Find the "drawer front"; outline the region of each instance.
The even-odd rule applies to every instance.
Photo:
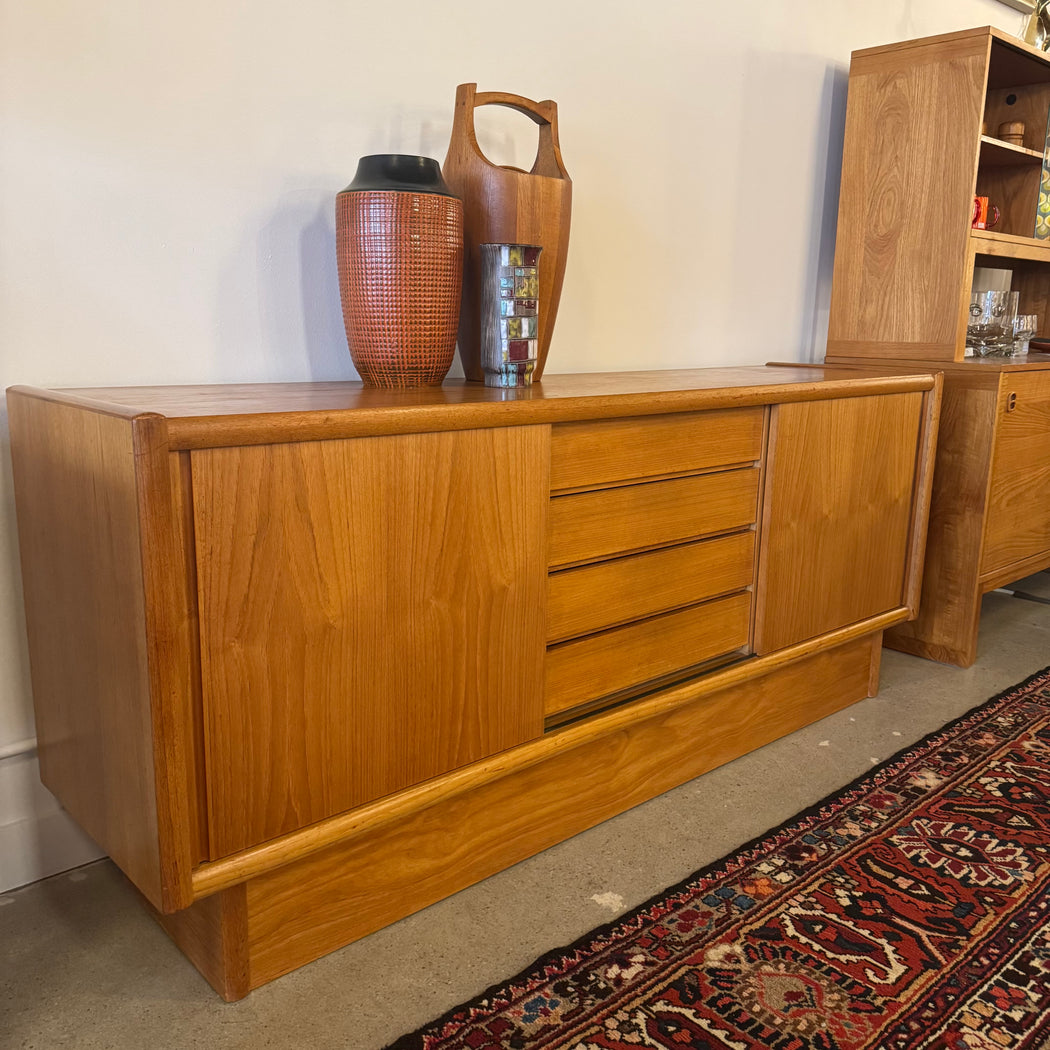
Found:
[[[548,591],[548,641],[553,642],[589,633],[618,624],[664,612],[747,587],[753,580],[755,533],[749,530],[691,544],[672,547],[558,572],[550,577]]]
[[[751,595],[745,592],[556,646],[548,650],[544,710],[547,716],[571,709],[592,700],[633,687],[745,647],[749,637]]]
[[[728,531],[754,523],[756,515],[759,469],[746,469],[632,485],[552,498],[549,519],[549,557],[551,566],[565,565],[698,538],[709,533]]]
[[[559,424],[551,428],[551,487],[553,491],[603,485],[627,480],[693,471],[757,460],[761,453],[764,409],[759,407],[686,413],[627,419]]]
[[[997,436],[991,479],[981,572],[992,572],[1050,551],[1050,371],[1003,375],[997,407]]]

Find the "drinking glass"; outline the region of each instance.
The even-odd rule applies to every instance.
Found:
[[[1013,327],[1012,318],[1016,313],[1016,293],[996,290],[972,292],[966,335],[966,348],[976,356],[983,357],[1002,352],[1013,343]]]
[[[1029,351],[1029,340],[1038,330],[1038,315],[1032,314],[1019,314],[1014,317],[1013,332],[1013,342],[1011,356],[1026,355]]]

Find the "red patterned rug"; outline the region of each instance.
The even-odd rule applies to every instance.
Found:
[[[393,1045],[393,1050],[513,1048],[767,1050],[1050,1050],[1050,672],[1048,668],[898,755],[822,802],[611,924],[539,960],[526,971]]]

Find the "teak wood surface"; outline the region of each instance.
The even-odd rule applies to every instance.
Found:
[[[98,841],[152,902],[163,904],[163,882],[149,673],[133,421],[14,395],[8,401],[26,612],[41,778],[81,826]]]
[[[1046,386],[1050,372],[1050,357],[1041,353],[1016,362],[1009,359],[970,359],[944,365],[940,433],[937,444],[924,572],[917,618],[886,631],[886,646],[966,668],[976,660],[982,594],[1050,565],[1050,540],[1043,540],[1050,485],[1042,464],[1045,416],[1048,412]],[[931,364],[915,361],[873,362],[836,360],[836,366],[920,371]],[[1007,409],[1011,392],[1021,413],[1014,421]],[[997,454],[998,441],[1007,434],[1006,450]]]
[[[713,467],[735,465],[757,460],[762,448],[764,412],[759,407],[607,421],[557,424],[553,429],[551,443],[551,487],[554,492],[595,486],[656,476],[693,472]]]
[[[549,557],[552,568],[701,537],[706,534],[737,529],[755,522],[760,472],[757,468],[749,468],[656,481],[553,497],[549,517]]]
[[[437,808],[423,811],[406,822],[308,860],[298,872],[293,865],[248,885],[249,948],[252,959],[252,982],[255,987],[355,938],[386,925],[400,914],[426,905],[723,763],[868,695],[873,642],[864,639],[798,663],[767,677],[697,700],[615,736],[590,743]],[[293,921],[303,907],[316,912],[320,921],[309,929]],[[572,784],[571,806],[566,804],[566,784]],[[428,861],[437,855],[443,859],[438,867]]]
[[[954,359],[959,341],[960,301],[974,191],[988,48],[987,35],[961,36],[907,52],[855,52],[851,66],[827,353],[885,357],[921,356],[925,359]]]
[[[548,431],[543,426],[199,451],[193,456],[211,852],[214,858],[254,845],[522,742],[542,733],[542,682],[545,635],[545,506],[531,494],[546,478]]]
[[[357,382],[335,382],[168,387],[110,387],[72,390],[11,389],[41,399],[79,406],[85,410],[134,418],[147,413],[165,417],[170,450],[412,433],[619,418],[855,396],[915,388],[913,378],[884,375],[858,376],[855,370],[793,366],[745,367],[684,370],[550,375],[533,386],[505,391],[453,379],[440,386],[397,391],[368,388]]]
[[[828,357],[963,361],[971,284],[975,266],[1015,269],[1014,289],[1021,291],[1021,313],[1038,313],[1046,325],[1050,300],[1050,243],[1035,239],[1036,210],[1050,94],[1050,60],[1047,55],[989,27],[854,52],[851,69],[833,290],[829,327]],[[970,229],[973,194],[985,195],[1002,213],[998,224],[987,230]],[[994,138],[1004,120],[1025,122],[1025,146],[1013,147]]]
[[[917,392],[878,399],[853,399],[808,406],[784,405],[776,407],[771,436],[771,484],[767,485],[765,518],[774,525],[764,534],[758,585],[760,616],[756,625],[755,651],[765,653],[873,615],[886,608],[906,604],[903,588],[908,557],[920,433],[922,394]]]
[[[724,675],[724,688],[691,696],[687,686],[677,690],[683,701],[625,721],[620,730],[590,739],[569,729],[557,735],[573,744],[549,752],[543,762],[510,771],[427,806],[414,808],[353,838],[247,881],[244,908],[236,898],[226,910],[226,930],[216,909],[209,910],[212,958],[219,958],[221,945],[242,923],[248,927],[234,966],[250,968],[249,988],[255,988],[353,940],[363,936],[707,770],[869,694],[878,652],[878,634],[843,642],[833,648],[742,673],[739,668]],[[191,926],[186,917],[209,903],[208,897],[188,911],[165,917],[170,923]],[[220,994],[231,984],[204,970]],[[198,919],[184,936],[197,939],[203,922]],[[572,784],[573,805],[566,806],[564,784]]]
[[[1012,573],[1011,566],[1028,564],[1032,558],[1044,558],[1050,563],[1050,370],[1042,372],[1002,375],[996,402],[998,422],[995,450],[992,465],[987,519],[981,562],[982,575],[1007,574],[1007,579],[1016,579],[1025,572]]]
[[[1050,242],[1035,239],[1036,206],[1050,99],[1050,56],[1000,31],[986,27],[854,52],[851,70],[827,362],[836,367],[867,361],[877,372],[944,369],[944,399],[918,617],[887,632],[886,644],[929,658],[969,667],[976,657],[981,596],[989,590],[1050,565],[1050,488],[1045,451],[1047,354],[1010,359],[965,359],[965,332],[975,267],[1009,270],[1021,312],[1040,315],[1040,336],[1050,335]],[[969,229],[974,193],[987,196],[1003,213],[998,225],[988,230]],[[1008,119],[1025,122],[1025,141],[1019,149],[996,141],[999,125]],[[1005,410],[1010,391],[1018,398],[1014,414]]]
[[[906,578],[919,554],[915,520],[893,599],[863,618],[727,667],[701,662],[709,651],[746,653],[752,616],[803,622],[796,604],[818,598],[754,590],[752,550],[784,546],[791,525],[770,503],[758,518],[760,488],[803,457],[808,428],[766,427],[775,405],[819,416],[832,404],[886,436],[890,465],[910,443],[912,514],[922,518],[923,457],[912,437],[934,401],[939,380],[929,374],[866,376],[852,369],[727,369],[725,387],[703,372],[555,378],[538,396],[496,400],[462,385],[390,402],[347,384],[166,391],[9,391],[35,699],[44,767],[56,773],[51,785],[163,915],[163,924],[224,997],[235,998],[273,977],[670,786],[865,694],[877,679],[878,639],[909,615]],[[629,450],[640,434],[652,439],[654,475],[619,477],[596,455],[582,478],[551,497],[552,424],[608,421],[610,443]],[[666,511],[689,527],[647,534],[643,512],[597,552],[578,534],[567,548],[586,565],[548,573],[563,527],[571,537],[589,500],[659,505],[668,493],[695,505]],[[611,637],[625,640],[596,659],[584,700],[544,727],[544,675],[574,646],[579,670]],[[490,827],[458,842],[471,859],[432,851],[428,828],[474,828],[486,812]],[[869,524],[896,513],[896,491],[879,482],[857,513]],[[595,681],[616,664],[631,671],[611,685],[618,707],[591,709]],[[628,702],[621,694],[660,646],[673,655]],[[573,602],[600,607],[606,586],[615,623],[573,619]],[[726,447],[719,455],[696,412],[724,415]],[[668,427],[678,412],[690,452],[677,459]],[[738,511],[711,496],[739,484],[746,490]],[[656,628],[689,621],[681,648]],[[554,633],[547,591],[566,588]],[[628,472],[647,468],[627,450]]]
[[[745,647],[748,639],[751,602],[750,593],[744,592],[635,622],[552,647],[547,652],[544,713],[549,716],[631,688]]]
[[[745,588],[752,583],[756,535],[752,529],[727,535],[551,573],[548,584],[547,641],[561,641]]]

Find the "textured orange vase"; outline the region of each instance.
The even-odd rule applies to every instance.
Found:
[[[442,179],[439,163],[431,158],[396,155],[361,157],[355,179],[336,199],[337,260],[344,322],[351,359],[365,384],[384,388],[402,388],[441,384],[455,355],[463,272],[463,207]]]

